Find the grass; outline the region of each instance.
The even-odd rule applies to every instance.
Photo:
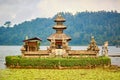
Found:
[[[120,80],[120,69],[112,69],[114,70],[110,69],[96,68],[94,69],[65,69],[61,70],[55,69],[0,69],[0,80]]]

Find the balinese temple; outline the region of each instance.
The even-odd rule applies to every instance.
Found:
[[[48,37],[48,39],[50,42],[50,48],[49,46],[48,50],[50,54],[50,55],[54,56],[58,55],[67,56],[70,50],[70,46],[69,48],[68,43],[71,39],[71,37],[67,35],[62,31],[65,31],[63,30],[67,28],[66,27],[63,23],[65,22],[65,19],[59,14],[54,21],[55,23],[56,21],[56,25],[52,27],[54,28],[53,29],[57,30],[55,31],[57,32]]]
[[[34,37],[36,38],[27,39],[23,41],[24,43],[24,44],[21,50],[22,52],[22,56],[25,57],[54,57],[58,56],[63,57],[79,57],[84,56],[82,57],[88,56],[93,57],[97,57],[99,53],[99,49],[93,36],[91,37],[91,41],[87,49],[85,50],[72,50],[70,46],[69,48],[69,44],[68,46],[70,39],[71,41],[71,37],[65,34],[64,31],[64,30],[68,28],[63,24],[65,21],[65,19],[59,14],[58,14],[54,21],[56,23],[54,27],[53,25],[53,29],[57,31],[56,32],[49,36],[47,39],[50,43],[50,46],[46,48],[48,49],[46,50],[40,50],[39,48],[39,44],[41,41],[41,39]]]

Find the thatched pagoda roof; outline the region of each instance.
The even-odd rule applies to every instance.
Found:
[[[54,21],[57,22],[65,22],[65,19],[59,14],[58,14]]]
[[[53,26],[53,29],[66,29],[66,26],[62,25],[57,25]]]
[[[40,38],[36,37],[32,38],[31,38],[24,40],[23,41],[23,42],[36,40],[38,41],[42,41]]]
[[[48,40],[53,40],[51,39],[60,40],[64,39],[68,41],[71,40],[71,39],[72,38],[67,35],[63,33],[61,34],[55,33],[48,37]]]

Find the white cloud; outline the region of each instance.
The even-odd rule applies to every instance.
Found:
[[[115,10],[117,9],[120,13],[120,6],[117,5],[120,5],[120,0],[43,0],[39,2],[38,6],[41,11],[45,13],[41,15],[46,16],[52,16],[58,12],[62,12],[60,11],[66,12],[70,12],[74,13],[84,11],[86,10],[91,11],[106,10]]]
[[[90,11],[107,10],[107,11],[114,10],[118,10],[116,11],[120,12],[120,0],[0,0],[0,25],[4,24],[4,22],[9,20],[10,21],[14,24],[15,23],[20,23],[26,20],[31,20],[32,18],[41,17],[51,17],[57,13],[60,12],[70,12],[74,14],[77,12],[85,11],[86,10]]]

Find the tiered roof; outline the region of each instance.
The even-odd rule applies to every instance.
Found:
[[[53,33],[55,34],[52,34],[49,38],[48,36],[48,40],[53,40],[51,39],[59,40],[63,39],[68,40],[72,40],[70,39],[72,38],[67,35],[63,33],[61,34]]]
[[[63,22],[65,22],[65,20],[59,13],[58,15],[55,19],[54,22],[56,22],[56,25],[52,28],[55,29],[66,29],[66,26],[63,25]]]
[[[65,20],[59,13],[54,21],[57,22],[65,22]]]
[[[70,37],[62,32],[64,31],[62,30],[66,29],[66,26],[64,26],[63,22],[65,22],[65,20],[59,13],[58,15],[55,19],[54,22],[55,20],[56,24],[57,25],[53,26],[53,29],[57,30],[55,31],[57,32],[48,37],[48,40],[53,40],[51,39],[60,40],[64,39],[68,41],[71,40],[71,37]]]
[[[36,40],[38,41],[42,41],[40,38],[36,37],[32,38],[31,38],[24,40],[23,41],[23,42]]]
[[[98,51],[99,51],[99,49],[94,38],[94,35],[93,37],[92,35],[90,44],[87,49],[87,50]]]

